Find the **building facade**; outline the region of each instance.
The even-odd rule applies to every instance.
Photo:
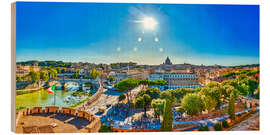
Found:
[[[160,89],[161,90],[171,89],[186,88],[194,88],[201,87],[201,85],[199,83],[198,78],[195,74],[189,73],[166,73],[168,72],[164,73],[165,74],[159,73],[149,74],[148,80],[152,80],[153,81],[158,80],[162,80],[167,81],[167,85],[161,86],[153,86],[151,87],[156,87]]]
[[[195,74],[189,73],[166,73],[164,74],[164,78],[163,80],[168,82],[169,83],[165,86],[165,89],[170,89],[187,88],[194,88],[201,87],[201,85],[199,83],[198,78]]]
[[[151,81],[159,80],[163,80],[167,82],[167,84],[163,86],[150,86],[153,87],[157,87],[161,90],[171,89],[186,88],[194,88],[201,87],[200,83],[199,82],[198,76],[192,72],[187,70],[189,68],[183,66],[188,64],[181,65],[181,69],[180,71],[178,66],[177,70],[172,67],[177,66],[172,64],[172,63],[168,56],[164,63],[160,65],[160,68],[153,73],[150,73],[148,77],[148,80],[153,80]],[[168,71],[170,71],[171,72],[166,72]],[[165,72],[163,72],[164,70]]]

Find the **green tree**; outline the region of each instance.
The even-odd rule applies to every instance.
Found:
[[[40,80],[40,76],[38,72],[32,71],[30,71],[29,75],[33,83],[35,83]]]
[[[200,126],[199,131],[209,131],[209,129],[208,125],[204,125],[206,126]]]
[[[49,74],[49,78],[52,79],[56,78],[58,75],[58,73],[56,69],[52,68],[47,68]]]
[[[46,82],[49,80],[49,76],[48,71],[44,70],[40,71],[40,79]]]
[[[249,93],[249,89],[250,89],[249,85],[248,85],[242,81],[239,82],[239,88],[238,86],[239,92],[243,95],[248,95]]]
[[[214,125],[214,129],[217,131],[221,131],[222,129],[222,125],[219,123],[218,123]]]
[[[210,83],[205,87],[201,89],[200,94],[200,95],[204,95],[209,96],[217,102],[216,107],[217,108],[219,108],[221,106],[221,102],[222,88],[217,82],[212,82]]]
[[[250,92],[251,96],[255,96],[254,95],[255,90],[258,88],[259,83],[257,81],[250,79],[248,79],[247,82],[249,86],[249,94]]]
[[[110,127],[105,125],[106,124],[102,124],[98,132],[108,132],[112,133],[113,132]]]
[[[202,100],[202,99],[199,94],[192,93],[190,94],[185,95],[183,99],[181,101],[181,105],[185,111],[186,111],[188,115],[196,115],[203,111],[204,109],[204,104]]]
[[[91,74],[92,78],[96,79],[98,76],[100,79],[101,75],[100,71],[99,71],[94,68],[91,70],[90,76]]]
[[[78,69],[74,74],[73,72],[72,77],[78,79],[80,75],[80,69]]]
[[[185,111],[185,109],[181,106],[177,108],[176,111],[180,112],[182,115]]]
[[[162,91],[160,94],[160,98],[163,99],[168,99],[173,98],[172,95],[172,94],[171,90],[165,90],[167,91]]]
[[[67,71],[67,69],[66,68],[62,68],[61,73],[66,73]]]
[[[166,98],[164,107],[163,112],[163,118],[161,126],[161,131],[172,131],[173,113],[172,115],[172,103],[173,105],[172,101],[173,103],[172,99],[167,99]]]
[[[235,76],[237,74],[234,72],[227,72],[227,73],[222,76],[224,77],[228,77]]]
[[[151,98],[152,99],[150,100],[155,99],[160,97],[160,93],[161,93],[159,89],[157,88],[148,88],[145,90],[143,90],[138,93],[137,96],[141,96],[145,94],[148,94]]]
[[[77,73],[73,73],[72,75],[72,79],[73,78],[77,79],[79,76]]]
[[[57,73],[61,73],[61,71],[60,67],[56,67],[55,70],[56,68]]]
[[[228,128],[229,126],[228,122],[225,120],[222,122],[222,126],[225,128]]]
[[[25,76],[21,76],[22,81],[25,81],[27,77],[27,75]]]
[[[255,75],[256,74],[261,72],[258,70],[253,70],[255,71],[250,71],[246,74],[249,76]]]
[[[119,102],[127,98],[126,97],[123,93],[122,95],[119,96],[118,99]]]
[[[144,85],[149,85],[151,81],[150,80],[142,79],[143,80],[139,80],[139,84]]]
[[[235,117],[235,95],[232,91],[230,95],[228,110],[228,114],[230,115],[230,118],[234,119]]]
[[[135,107],[138,108],[144,108],[144,100],[142,96],[138,96],[140,97],[136,97],[135,100]]]
[[[194,93],[198,91],[197,89],[191,89],[181,88],[177,88],[179,89],[174,89],[176,90],[172,91],[172,95],[178,100],[179,103],[183,97],[187,94],[192,93]]]
[[[151,97],[147,94],[142,95],[144,96],[140,96],[135,99],[135,107],[138,108],[144,108],[144,116],[146,116],[147,107],[151,104]]]
[[[201,97],[204,105],[204,110],[208,110],[209,111],[213,110],[216,106],[217,103],[216,100],[215,100],[209,96],[202,95]]]
[[[127,97],[128,101],[129,105],[130,103],[130,93],[129,93],[131,89],[132,89],[138,86],[138,80],[132,79],[133,78],[128,78],[126,79],[121,81],[114,85],[114,87],[118,89],[119,92],[126,92]]]
[[[16,81],[18,82],[22,81],[22,77],[20,76],[16,76]]]
[[[151,106],[154,110],[155,116],[156,118],[161,116],[163,113],[164,106],[165,104],[165,100],[163,99],[153,99],[151,102]]]
[[[143,89],[145,89],[147,85],[150,85],[151,81],[150,80],[142,79],[143,80],[139,80],[139,85],[143,85]]]
[[[145,109],[145,114],[146,112],[146,107],[148,107],[151,103],[153,99],[156,99],[160,97],[160,90],[157,88],[147,88],[146,90],[142,90],[137,94],[136,99],[138,98],[138,102],[140,105],[136,106],[138,107],[138,106],[142,107]],[[144,104],[142,104],[142,106],[141,106],[141,102],[140,100],[143,100]],[[137,101],[137,100],[135,100],[135,105]],[[142,96],[143,98],[143,99],[141,98]],[[149,96],[149,100],[148,98]]]
[[[257,90],[256,94],[256,98],[259,99],[260,97],[260,86],[259,84]]]

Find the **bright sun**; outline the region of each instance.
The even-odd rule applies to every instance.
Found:
[[[151,30],[155,29],[155,28],[157,24],[156,20],[151,17],[145,17],[142,21],[145,29],[147,29]]]

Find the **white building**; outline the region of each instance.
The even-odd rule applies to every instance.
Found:
[[[161,89],[162,90],[170,89],[187,88],[194,88],[201,87],[201,85],[199,83],[198,78],[195,74],[189,73],[163,73],[165,74],[159,73],[155,73],[153,74],[149,74],[148,80],[153,80],[151,81],[159,80],[163,80],[168,82],[167,85],[163,86],[154,86],[152,87],[157,87]]]

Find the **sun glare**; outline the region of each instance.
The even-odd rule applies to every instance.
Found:
[[[144,28],[146,29],[150,29],[151,30],[155,29],[155,28],[157,24],[156,20],[151,17],[145,17],[142,22],[143,22]]]

